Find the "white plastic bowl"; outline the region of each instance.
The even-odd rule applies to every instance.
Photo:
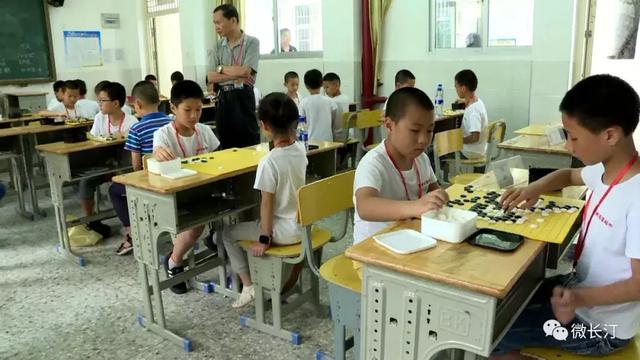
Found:
[[[421,232],[436,239],[453,243],[459,243],[463,241],[477,230],[476,227],[477,214],[471,211],[463,210],[450,207],[443,207],[441,210],[424,213],[421,220]],[[447,220],[439,219],[441,217],[446,217]]]

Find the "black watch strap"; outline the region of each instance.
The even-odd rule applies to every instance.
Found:
[[[262,244],[266,245],[270,245],[272,237],[267,235],[260,235],[259,238],[259,242]]]

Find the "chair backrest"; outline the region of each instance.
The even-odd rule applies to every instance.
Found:
[[[321,219],[339,212],[353,208],[353,190],[355,170],[352,170],[323,179],[317,181],[302,187],[298,190],[298,222],[303,226],[308,226]]]
[[[499,157],[499,150],[498,145],[504,141],[506,130],[506,122],[503,120],[497,120],[489,124],[489,130],[487,136],[487,143],[486,166],[487,166],[494,160]]]
[[[462,150],[463,146],[463,133],[461,128],[454,129],[436,133],[434,137],[434,152],[436,159],[448,154],[458,152]]]
[[[143,170],[147,169],[147,164],[148,160],[152,158],[153,156],[150,154],[144,154],[142,157],[142,162]]]
[[[359,111],[353,112],[344,112],[342,120],[344,129],[349,129],[353,128],[358,129],[366,129],[370,128],[379,127],[382,123],[382,116],[383,112],[382,109],[371,110],[367,109],[364,109]]]

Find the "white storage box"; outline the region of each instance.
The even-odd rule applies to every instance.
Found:
[[[152,158],[147,160],[147,167],[148,171],[155,174],[162,175],[173,173],[175,173],[181,170],[181,159],[177,158],[173,160],[160,162]]]
[[[476,226],[477,214],[473,212],[444,206],[441,210],[424,213],[421,220],[421,232],[436,239],[453,243],[460,243],[476,231]]]

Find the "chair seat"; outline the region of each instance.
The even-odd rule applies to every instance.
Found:
[[[466,185],[476,180],[482,176],[484,174],[480,173],[465,173],[457,175],[452,179],[452,184],[455,184]]]
[[[526,348],[520,351],[523,354],[531,355],[546,359],[563,360],[589,360],[594,359],[594,357],[577,355],[557,349],[543,348]],[[638,335],[623,349],[603,357],[599,357],[599,359],[616,360],[640,360],[640,335]]]
[[[302,248],[301,242],[296,244],[288,245],[273,245],[266,251],[266,255],[277,257],[296,257],[300,255]],[[319,228],[314,227],[312,230],[312,234],[311,238],[313,251],[323,246],[330,241],[332,236],[330,232]],[[243,240],[238,243],[245,249],[250,249],[256,241]]]
[[[373,143],[375,144],[371,144],[365,147],[366,151],[370,151],[374,148],[380,144],[378,143]]]
[[[353,266],[353,261],[347,258],[343,253],[334,257],[327,261],[321,266],[320,271],[321,276],[327,281],[334,284],[351,290],[357,293],[361,293],[361,288],[362,282],[358,275],[356,270]]]

